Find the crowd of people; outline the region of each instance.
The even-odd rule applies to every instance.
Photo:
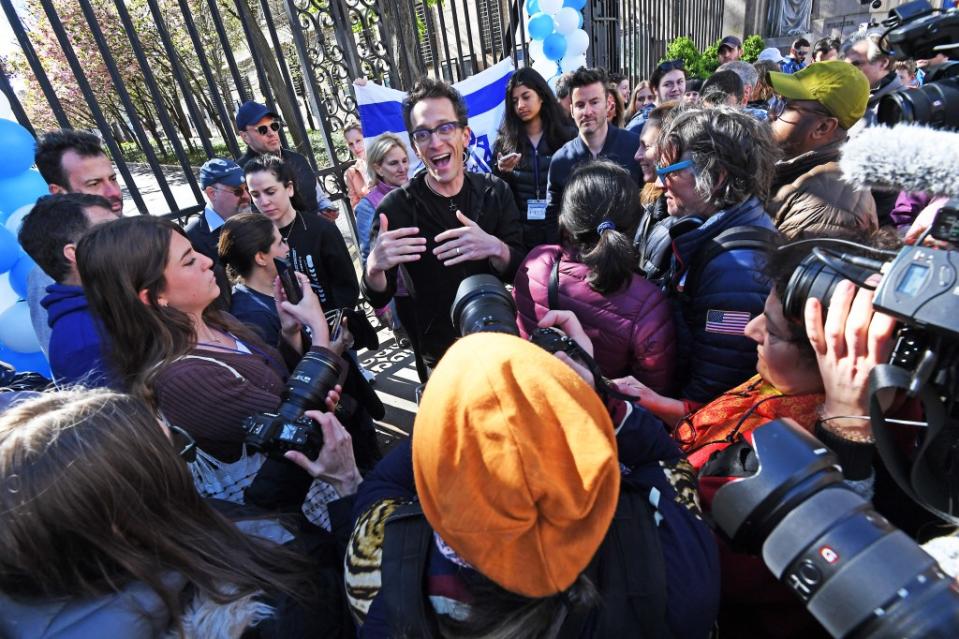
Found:
[[[444,81],[422,77],[402,102],[405,129],[367,143],[358,124],[342,132],[356,163],[343,176],[358,231],[359,277],[330,201],[302,156],[280,145],[280,115],[253,101],[238,107],[235,125],[247,148],[241,159],[211,158],[198,172],[207,206],[187,227],[152,216],[121,217],[122,197],[111,161],[94,135],[69,129],[45,134],[37,142],[36,163],[51,189],[24,219],[18,239],[40,268],[31,274],[28,302],[57,386],[35,393],[6,393],[0,420],[0,635],[14,637],[711,637],[815,637],[825,633],[756,557],[731,547],[707,523],[716,489],[750,471],[744,449],[764,422],[788,418],[838,453],[847,483],[902,529],[919,537],[931,522],[899,492],[874,452],[867,399],[869,371],[890,354],[895,322],[872,308],[872,292],[843,281],[829,299],[786,304],[790,276],[823,237],[894,248],[922,209],[942,204],[926,195],[873,193],[845,181],[837,161],[847,140],[875,122],[876,102],[942,60],[894,61],[869,33],[845,41],[796,39],[786,56],[767,48],[755,64],[743,61],[740,38],[722,39],[717,72],[695,85],[680,60],[662,62],[637,86],[613,70],[580,67],[551,86],[535,71],[521,67],[509,79],[491,174],[466,170],[470,126],[464,97]],[[383,456],[373,425],[385,412],[355,353],[370,327],[357,306],[362,298],[411,347],[424,385],[412,435]],[[462,338],[450,310],[462,281],[479,274],[509,285],[519,336],[482,331]],[[283,420],[281,438],[306,419],[317,448],[250,446],[250,422]],[[552,354],[525,339],[547,326],[562,330],[595,365],[564,352]],[[422,167],[412,175],[405,137]]]

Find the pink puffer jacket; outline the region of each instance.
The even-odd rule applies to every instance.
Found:
[[[569,253],[564,253],[560,262],[558,296],[560,309],[574,311],[594,345],[594,357],[606,377],[613,378],[631,375],[657,392],[664,393],[670,391],[675,355],[675,337],[671,307],[663,293],[651,283],[635,274],[626,289],[610,295],[599,294],[587,284],[588,267],[570,259]],[[532,249],[519,269],[515,278],[513,295],[518,309],[518,325],[523,336],[528,337],[548,310],[548,284],[551,271],[560,247],[555,245],[544,245]]]

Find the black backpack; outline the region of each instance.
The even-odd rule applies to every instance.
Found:
[[[647,491],[623,486],[612,524],[598,551],[584,572],[600,593],[603,602],[596,609],[568,614],[557,639],[577,639],[581,637],[612,638],[658,638],[671,636],[666,621],[666,577],[661,545]],[[381,590],[392,630],[399,636],[438,639],[440,635],[437,622],[424,591],[430,546],[433,542],[433,532],[417,502],[396,509],[385,523]]]

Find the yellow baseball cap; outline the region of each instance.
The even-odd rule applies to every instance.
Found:
[[[843,61],[827,61],[815,63],[793,74],[770,72],[770,81],[776,93],[787,99],[816,101],[828,110],[838,121],[843,128],[849,129],[864,115],[870,94],[869,83],[864,74],[857,67]]]

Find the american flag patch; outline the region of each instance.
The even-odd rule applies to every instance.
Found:
[[[708,332],[732,335],[743,335],[746,326],[752,317],[749,312],[740,312],[717,310],[710,309],[707,313],[705,330]]]

